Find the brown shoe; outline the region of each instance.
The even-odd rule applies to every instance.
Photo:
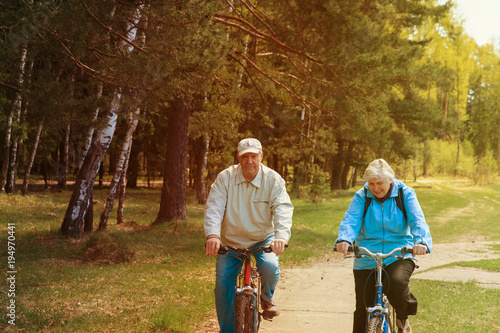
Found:
[[[261,299],[261,306],[263,310],[263,311],[262,315],[264,319],[269,320],[273,318],[274,317],[279,316],[280,313],[278,308],[274,303],[267,301],[262,298]]]
[[[398,328],[398,333],[412,333],[412,329],[411,327],[408,319],[404,320],[398,319],[396,321],[396,325]]]

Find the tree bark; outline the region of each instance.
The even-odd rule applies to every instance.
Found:
[[[17,137],[19,133],[14,133],[14,139],[11,145],[10,150],[10,154],[8,171],[7,180],[5,188],[6,193],[11,194],[15,193],[15,184],[17,169],[17,164],[19,142]],[[19,118],[15,120],[17,124],[20,124]]]
[[[86,155],[91,144],[93,135],[95,130],[94,126],[97,119],[100,111],[100,107],[96,107],[92,116],[89,128],[87,131],[84,144],[83,150],[80,155],[77,164],[78,170],[82,169],[81,168]],[[98,101],[102,98],[103,87],[103,83],[100,83],[97,90],[96,97]]]
[[[204,132],[197,142],[196,147],[196,177],[195,182],[197,198],[199,204],[206,204],[207,198],[207,194],[205,174],[207,169],[207,163],[209,143],[209,137],[207,132]]]
[[[22,195],[26,195],[28,191],[29,179],[31,170],[33,166],[36,155],[39,142],[44,123],[44,118],[39,124],[35,138],[33,147],[27,167],[25,173],[22,190]]]
[[[126,184],[127,188],[137,188],[138,184],[139,169],[140,165],[141,141],[139,140],[134,140],[130,148],[131,150],[129,156],[127,160],[128,168],[127,174],[126,176],[127,180]]]
[[[59,179],[58,186],[63,189],[67,189],[67,178],[69,163],[69,142],[71,127],[69,123],[66,128],[64,137],[63,142],[61,142],[60,158]]]
[[[191,107],[189,97],[179,97],[172,102],[169,108],[168,115],[167,149],[164,167],[163,183],[159,213],[154,223],[160,223],[170,221],[174,219],[186,219],[186,194],[185,192],[187,180],[187,154],[189,131],[189,123]]]
[[[99,130],[91,145],[86,157],[78,174],[73,193],[70,201],[60,230],[62,234],[74,237],[80,237],[82,234],[82,229],[86,213],[89,206],[93,187],[99,168],[113,137],[116,127],[117,118],[120,105],[121,93],[119,89],[117,89],[112,100],[110,109],[106,115],[107,120],[107,124],[103,129]]]
[[[91,193],[90,196],[89,200],[89,204],[84,217],[84,232],[87,233],[91,233],[93,230],[93,219],[94,221],[93,214],[93,193]]]
[[[109,193],[105,209],[101,214],[100,219],[99,230],[105,230],[107,227],[107,223],[114,204],[114,198],[116,194],[120,184],[120,180],[124,171],[124,166],[125,168],[127,158],[131,155],[129,154],[132,143],[132,137],[135,130],[137,126],[138,121],[138,117],[140,113],[140,108],[137,106],[135,111],[129,113],[128,120],[128,126],[127,130],[120,152],[116,165],[116,169],[112,181],[110,185]]]
[[[19,75],[17,81],[17,85],[18,89],[16,92],[11,110],[7,119],[7,123],[5,136],[4,143],[4,148],[3,152],[4,154],[0,172],[0,193],[4,190],[6,183],[7,179],[7,175],[9,163],[9,158],[11,146],[12,125],[13,119],[15,114],[20,113],[22,105],[22,96],[21,94],[24,81],[24,77],[26,64],[27,52],[27,46],[25,41],[21,48],[20,60],[19,65]]]
[[[119,200],[117,210],[117,224],[120,224],[124,222],[124,205],[126,189],[127,176],[127,172],[130,160],[133,143],[131,142],[130,146],[129,144],[129,149],[127,153],[127,156],[125,160],[125,164],[123,170],[119,183]]]
[[[354,143],[355,142],[351,141],[348,143],[348,147],[346,155],[342,172],[342,189],[348,189],[349,185],[348,176],[352,162],[352,158],[354,146]]]
[[[343,142],[342,138],[337,138],[337,153],[333,157],[331,169],[331,173],[330,186],[331,190],[341,189],[342,183],[341,181],[342,177],[342,166],[344,161]]]

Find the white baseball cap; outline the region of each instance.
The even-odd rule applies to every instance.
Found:
[[[238,156],[240,156],[246,153],[261,153],[262,151],[262,146],[259,140],[258,140],[254,138],[248,138],[241,140],[238,145]]]

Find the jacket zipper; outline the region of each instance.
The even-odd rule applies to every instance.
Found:
[[[385,228],[383,228],[383,233],[382,252],[385,252],[385,248],[384,244],[385,240]],[[383,210],[384,203],[382,201],[381,205],[382,217],[382,222],[383,226],[385,224]]]

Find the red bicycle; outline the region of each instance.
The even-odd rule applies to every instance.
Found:
[[[262,250],[267,253],[273,252],[269,245],[258,247],[254,249],[240,249],[224,245],[219,249],[219,254],[225,254],[232,251],[243,255],[243,266],[237,279],[235,299],[235,333],[254,333],[258,332],[262,318],[266,319],[262,312],[259,312],[260,305],[261,285],[260,275],[257,270],[256,263],[253,255]]]

